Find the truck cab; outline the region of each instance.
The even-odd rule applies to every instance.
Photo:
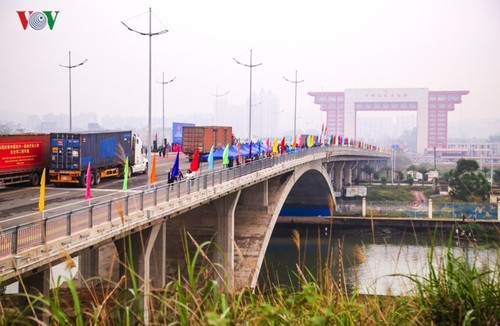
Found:
[[[130,173],[139,173],[137,172],[147,173],[148,165],[148,161],[146,156],[147,154],[147,150],[142,141],[136,134],[133,134],[132,141],[131,155],[133,159],[130,164],[130,170],[129,168]]]

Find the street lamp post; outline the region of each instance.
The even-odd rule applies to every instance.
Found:
[[[175,77],[169,81],[165,81],[164,78],[164,73],[162,73],[162,82],[158,81],[156,82],[162,84],[162,144],[165,145],[167,144],[163,144],[163,143],[165,139],[165,98],[164,93],[165,85],[172,82],[177,78]]]
[[[121,23],[129,30],[144,36],[149,36],[149,95],[148,118],[148,132],[147,145],[148,149],[147,153],[148,161],[148,166],[151,161],[151,137],[152,139],[151,130],[151,121],[152,99],[152,84],[151,80],[152,80],[151,76],[152,66],[152,36],[160,35],[168,32],[167,28],[158,32],[152,33],[151,28],[151,8],[149,8],[149,32],[141,32],[133,29],[126,24],[122,21]],[[147,190],[150,190],[150,182],[151,168],[148,168]]]
[[[305,81],[303,80],[298,81],[297,78],[297,69],[295,72],[295,79],[294,81],[290,80],[283,76],[283,78],[287,81],[295,84],[295,96],[294,115],[294,126],[293,130],[294,134],[294,137],[296,137],[296,123],[297,117],[296,119],[297,111],[297,84]]]
[[[69,51],[69,62],[68,66],[62,65],[60,65],[61,67],[68,68],[69,72],[69,132],[72,132],[72,104],[71,77],[71,69],[82,65],[88,61],[87,59],[86,59],[78,64],[74,65],[71,65],[71,51]]]
[[[218,87],[216,87],[216,94],[210,94],[216,97],[216,125],[219,125],[219,98],[224,96],[228,94],[230,92],[229,90],[226,92],[222,94],[219,94],[218,91]]]
[[[248,140],[250,143],[251,139],[251,118],[252,106],[251,102],[252,96],[252,68],[256,67],[257,66],[262,65],[262,63],[260,63],[252,65],[252,50],[250,50],[250,64],[244,64],[233,58],[234,61],[239,64],[250,68],[250,85],[249,104],[249,132]]]

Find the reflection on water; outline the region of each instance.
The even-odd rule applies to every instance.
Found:
[[[436,267],[447,248],[448,235],[440,235],[435,237],[431,234],[422,232],[417,234],[394,230],[384,229],[372,236],[371,230],[350,229],[334,230],[332,234],[328,233],[328,228],[309,227],[300,229],[300,266],[306,266],[314,277],[318,276],[317,269],[324,269],[327,262],[327,257],[330,257],[328,265],[335,279],[343,278],[350,289],[356,288],[359,293],[395,295],[404,294],[413,289],[411,281],[403,276],[394,276],[394,274],[427,276],[430,249],[433,247],[435,252],[433,263]],[[291,239],[292,229],[288,227],[278,226],[271,238],[260,277],[260,285],[272,283],[287,284],[295,283],[299,252],[296,245]],[[466,241],[454,242],[452,247],[453,253],[457,256],[465,256],[470,263],[475,263],[478,267],[486,265],[493,269],[498,268],[498,246],[474,245]],[[436,238],[436,244],[432,246],[433,239]],[[343,270],[344,274],[338,273]]]

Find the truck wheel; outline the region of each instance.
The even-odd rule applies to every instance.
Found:
[[[40,183],[40,176],[39,174],[35,172],[36,173],[32,173],[30,177],[30,181],[32,186],[38,186]]]
[[[147,174],[148,172],[148,163],[146,163],[146,166],[144,172],[143,170],[143,174]]]
[[[79,183],[80,187],[85,187],[86,185],[86,172],[85,172],[81,174],[79,179]]]
[[[81,187],[86,187],[87,185],[86,181],[87,177],[87,173],[85,171],[80,177],[80,181],[79,183]],[[94,174],[91,174],[90,179],[90,184],[91,186],[94,182]]]
[[[99,171],[96,171],[94,175],[94,185],[98,185],[100,183],[101,179],[101,175]]]

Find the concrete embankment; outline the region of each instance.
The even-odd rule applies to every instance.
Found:
[[[340,216],[331,218],[327,217],[303,216],[280,216],[277,223],[281,225],[300,225],[304,226],[308,225],[329,226],[330,224],[334,227],[357,228],[372,228],[377,229],[381,228],[410,229],[414,229],[418,231],[425,230],[451,230],[458,226],[462,227],[466,225],[477,224],[485,227],[489,227],[500,230],[500,221],[496,220],[475,220],[467,219],[463,221],[460,219],[433,219],[423,218],[393,217],[389,218],[385,217],[352,217]]]

